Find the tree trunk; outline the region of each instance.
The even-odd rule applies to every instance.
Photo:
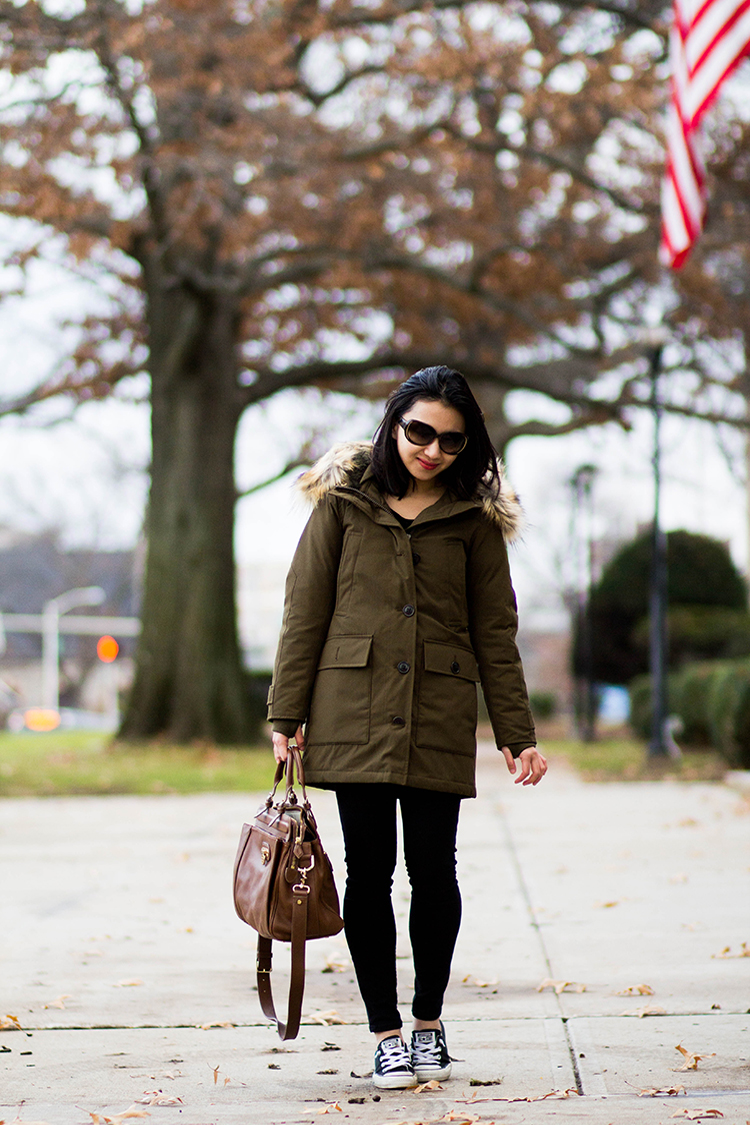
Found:
[[[254,735],[247,678],[242,666],[237,635],[233,541],[235,495],[234,444],[242,408],[238,400],[236,366],[238,313],[234,297],[221,294],[197,294],[180,285],[168,287],[157,264],[145,262],[144,267],[149,320],[152,391],[152,474],[147,516],[147,549],[142,610],[142,630],[137,651],[135,677],[120,734],[124,738],[137,739],[161,735],[179,742],[204,739],[225,743],[245,743]]]

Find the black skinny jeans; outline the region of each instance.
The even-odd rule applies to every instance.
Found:
[[[402,1022],[397,1006],[396,927],[391,898],[392,879],[397,857],[396,804],[400,801],[406,866],[412,889],[409,928],[415,971],[413,1018],[428,1021],[439,1019],[461,917],[461,899],[456,876],[456,837],[461,797],[451,794],[386,784],[343,784],[335,786],[344,839],[347,876],[343,911],[346,937],[372,1033],[401,1028]]]

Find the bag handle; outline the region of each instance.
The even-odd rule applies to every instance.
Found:
[[[294,792],[295,775],[302,791],[303,803],[306,810],[310,809],[309,799],[306,792],[304,770],[300,751],[295,743],[290,743],[288,747],[288,755],[285,761],[277,762],[272,789],[266,800],[266,807],[270,808],[273,804],[277,789],[282,777],[286,777],[285,795],[284,803],[294,805],[298,804],[297,798]]]
[[[286,779],[286,800],[293,804],[298,803],[294,794],[294,779],[296,771],[297,780],[302,792],[304,809],[309,809],[310,805],[306,790],[304,770],[301,753],[295,743],[291,743],[288,748],[288,754],[285,765]]]

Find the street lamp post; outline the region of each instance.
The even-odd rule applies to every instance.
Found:
[[[59,706],[59,638],[60,634],[59,621],[60,617],[71,609],[89,605],[99,605],[105,600],[106,594],[102,587],[93,586],[70,590],[48,601],[43,607],[42,620],[42,697],[43,707],[57,711]]]
[[[580,662],[583,675],[579,679],[576,706],[576,715],[579,735],[584,742],[591,742],[595,740],[596,708],[593,653],[593,624],[591,614],[591,601],[593,582],[593,520],[592,487],[597,468],[587,463],[579,467],[571,478],[571,485],[574,491],[575,503],[578,525],[577,533],[578,569],[577,588],[577,616]]]

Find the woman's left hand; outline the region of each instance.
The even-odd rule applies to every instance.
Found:
[[[547,771],[547,759],[534,747],[528,747],[521,752],[518,759],[514,759],[509,748],[505,746],[500,749],[506,761],[510,774],[516,774],[519,762],[522,770],[516,779],[514,784],[535,785],[539,783]]]

